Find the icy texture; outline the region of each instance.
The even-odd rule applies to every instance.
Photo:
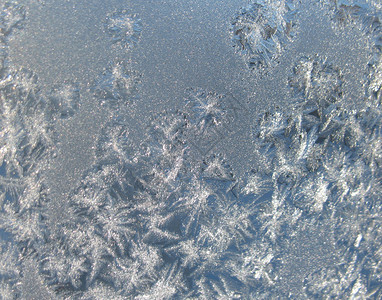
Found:
[[[377,1],[359,1],[355,0],[351,1],[344,0],[336,1],[330,0],[328,1],[322,1],[330,8],[330,12],[333,21],[338,30],[342,30],[348,25],[357,27],[363,31],[370,38],[370,42],[372,49],[380,54],[382,43],[382,39],[381,8]]]
[[[1,2],[0,19],[0,70],[3,71],[3,68],[6,67],[6,59],[8,54],[7,47],[8,49],[7,41],[9,37],[13,30],[18,28],[22,28],[23,22],[25,20],[26,12],[25,7],[14,2]]]
[[[73,218],[64,225],[65,236],[58,232],[67,254],[56,254],[43,262],[49,273],[49,281],[60,287],[58,295],[70,295],[77,289],[85,300],[92,293],[118,298],[134,297],[139,299],[192,297],[199,298],[270,298],[279,296],[283,293],[302,296],[284,288],[279,274],[286,271],[278,262],[284,255],[289,236],[302,232],[306,222],[321,222],[330,224],[334,250],[338,253],[341,264],[333,268],[316,265],[317,270],[307,270],[303,292],[307,298],[328,293],[334,297],[353,297],[380,291],[371,291],[366,287],[378,285],[380,272],[374,268],[379,256],[378,224],[370,222],[380,213],[379,183],[381,156],[378,151],[370,152],[371,142],[380,144],[380,104],[373,99],[366,101],[364,110],[356,113],[346,110],[346,103],[341,99],[317,102],[313,112],[307,95],[303,95],[306,102],[287,115],[275,112],[262,115],[254,132],[254,148],[259,158],[247,183],[239,184],[225,158],[221,155],[209,154],[202,160],[195,160],[187,132],[196,124],[219,124],[221,96],[197,90],[186,111],[156,116],[148,130],[148,137],[142,151],[134,153],[129,149],[128,127],[120,118],[116,118],[105,127],[98,143],[99,163],[92,168],[70,198]],[[366,278],[359,274],[371,272],[374,277]],[[70,257],[77,260],[71,272],[73,262],[67,263]],[[63,263],[55,262],[62,255]],[[205,106],[210,115],[206,120]],[[56,251],[52,240],[49,245]],[[371,130],[374,134],[365,136]]]
[[[40,95],[37,78],[33,73],[24,69],[19,70],[9,70],[11,73],[1,80],[0,102],[1,108],[1,148],[0,164],[6,164],[7,173],[13,173],[19,176],[30,172],[43,154],[51,139],[48,133],[48,125],[44,113],[45,104]]]
[[[292,0],[282,1],[276,1],[266,0],[264,1],[253,1],[245,7],[241,8],[237,15],[232,22],[232,27],[233,39],[237,52],[241,53],[248,65],[250,69],[267,67],[277,62],[288,41],[292,38],[295,33],[296,21],[295,15],[297,12],[295,7],[297,1]]]
[[[245,101],[231,94],[193,87],[188,89],[181,110],[153,112],[144,133],[143,143],[134,148],[126,113],[118,109],[139,99],[137,88],[140,76],[130,69],[130,63],[120,61],[104,71],[91,90],[93,97],[109,108],[107,122],[101,124],[94,150],[94,162],[61,203],[52,198],[44,169],[51,161],[55,147],[54,132],[56,121],[74,115],[80,103],[79,87],[71,82],[64,82],[45,92],[33,72],[5,64],[0,75],[0,297],[8,299],[283,299],[289,298],[379,299],[382,294],[381,166],[382,162],[381,59],[377,42],[373,43],[373,57],[367,64],[365,92],[360,109],[350,108],[342,87],[347,83],[340,68],[324,57],[302,55],[292,62],[285,84],[292,91],[290,110],[269,109],[261,114],[251,116],[251,126],[241,129],[251,131],[251,150],[256,158],[248,167],[248,175],[239,179],[219,145],[234,134],[247,110]],[[270,2],[249,4],[242,17],[254,11],[270,17],[262,28],[275,28],[269,20],[275,18],[277,26],[267,42],[279,43],[286,29],[285,15],[293,11],[286,9],[290,2]],[[352,20],[362,23],[378,11],[364,10],[365,18]],[[364,31],[375,42],[377,31]],[[270,62],[279,54],[267,53]],[[57,211],[63,216],[56,219]],[[373,26],[379,27],[379,20]]]
[[[219,94],[212,92],[208,92],[202,89],[195,88],[187,90],[186,111],[190,123],[186,133],[189,138],[192,145],[203,156],[209,153],[217,144],[230,135],[234,133],[237,123],[240,122],[239,116],[246,114],[246,108],[244,103],[231,94]]]
[[[128,104],[138,96],[137,91],[141,76],[136,72],[131,70],[130,65],[126,62],[116,62],[110,66],[101,74],[92,87],[92,91],[95,97],[100,101],[101,105],[104,105],[110,108],[118,108],[119,106]]]
[[[110,122],[103,128],[101,136],[98,140],[96,148],[96,156],[98,160],[105,162],[114,162],[123,161],[128,162],[133,158],[129,156],[130,149],[130,142],[128,138],[129,132],[125,122],[121,119],[117,119]]]
[[[52,114],[51,118],[58,118],[65,119],[73,116],[79,108],[80,102],[80,89],[78,84],[74,83],[68,81],[54,87],[50,91],[47,96],[49,104],[48,112]]]
[[[293,75],[289,77],[289,84],[293,89],[297,98],[302,98],[304,105],[309,105],[316,108],[324,107],[339,100],[342,95],[342,78],[340,70],[339,70],[326,62],[321,60],[317,57],[313,58],[303,57],[296,65],[293,69]]]
[[[126,10],[121,10],[108,15],[105,22],[105,28],[107,32],[112,38],[112,42],[120,45],[124,48],[129,48],[135,45],[139,40],[141,34],[142,28],[142,23],[138,16],[135,14],[130,13]]]
[[[0,269],[1,290],[0,295],[2,299],[38,298],[51,300],[53,293],[45,283],[44,276],[40,271],[39,266],[49,252],[43,253],[46,249],[46,237],[47,231],[42,221],[45,217],[44,203],[46,204],[48,190],[44,184],[43,171],[46,165],[54,155],[54,138],[53,127],[56,113],[63,114],[64,97],[60,99],[58,94],[63,88],[57,88],[47,98],[40,85],[36,74],[24,68],[16,68],[7,59],[8,39],[14,28],[19,28],[25,17],[25,10],[23,6],[14,3],[6,2],[3,7],[1,18],[1,38],[2,44],[0,82],[0,217],[1,250],[0,259],[2,265]],[[35,255],[31,253],[40,253]]]
[[[5,2],[2,6],[0,17],[0,36],[7,36],[11,33],[14,28],[19,28],[22,26],[22,22],[25,20],[26,12],[24,6],[16,3],[18,2],[14,2],[8,1],[10,2]]]
[[[22,69],[20,70],[8,70],[9,74],[7,78],[3,78],[0,93],[0,166],[0,203],[1,207],[0,228],[2,233],[7,232],[6,236],[17,245],[18,256],[23,262],[28,259],[28,254],[34,251],[33,249],[39,249],[44,238],[42,220],[44,211],[40,207],[46,199],[46,189],[41,178],[41,173],[45,163],[53,153],[53,141],[48,119],[45,113],[45,103],[40,96],[39,89],[36,76],[32,72]],[[12,277],[0,271],[5,287],[10,285],[12,292],[10,298],[25,298],[26,296],[41,297],[46,293],[47,288],[42,282],[35,263],[30,271],[25,263],[16,264]]]

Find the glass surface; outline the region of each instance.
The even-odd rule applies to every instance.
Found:
[[[382,75],[382,6],[379,0],[190,0],[91,0],[0,0],[0,299],[380,299],[382,295],[382,248],[381,209],[382,120],[381,107]]]

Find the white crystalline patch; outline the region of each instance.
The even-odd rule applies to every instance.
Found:
[[[293,69],[293,73],[289,78],[289,84],[293,89],[295,96],[304,98],[304,103],[310,105],[314,104],[318,108],[322,108],[326,107],[330,104],[339,101],[342,96],[342,83],[343,83],[341,71],[324,60],[318,57],[302,57]]]
[[[251,69],[269,66],[276,62],[287,42],[292,38],[294,29],[296,25],[294,19],[295,10],[293,1],[256,1],[241,9],[240,11],[232,22],[231,30],[233,33],[233,39],[237,51],[243,55],[248,65]]]
[[[102,130],[102,134],[98,140],[96,148],[96,156],[98,160],[105,161],[113,161],[117,160],[129,162],[131,158],[129,154],[131,141],[129,139],[129,132],[127,124],[120,120],[113,120],[107,124]]]
[[[194,148],[204,156],[210,152],[215,146],[228,136],[233,134],[237,128],[236,125],[241,121],[240,119],[245,116],[247,112],[244,104],[231,94],[220,94],[199,88],[191,88],[187,90],[186,107],[186,114],[188,115],[190,125],[187,131],[190,141]]]
[[[322,2],[330,8],[329,12],[331,15],[335,29],[341,31],[347,26],[353,26],[357,28],[370,38],[370,44],[374,51],[378,52],[381,46],[381,32],[382,28],[381,21],[381,6],[380,1],[366,0],[362,1],[354,0],[350,1],[344,0],[334,1],[336,0],[330,0]]]
[[[260,174],[254,173],[248,177],[246,184],[243,189],[243,193],[245,194],[260,195],[269,189],[269,183],[268,183],[262,178]]]
[[[356,264],[355,258],[351,258],[350,264],[342,264],[335,266],[330,266],[322,268],[309,274],[305,279],[305,290],[306,296],[311,297],[316,297],[321,295],[325,295],[331,298],[337,298],[345,296],[350,296],[349,293],[350,292],[357,290],[358,282],[354,280],[356,280],[359,274],[359,268]],[[355,282],[353,288],[349,290],[349,287]]]
[[[69,82],[64,82],[64,83],[56,86],[52,88],[52,90],[48,93],[47,97],[49,102],[48,105],[48,113],[52,114],[52,118],[58,118],[65,119],[71,117],[76,113],[79,108],[80,104],[80,93],[78,84],[73,83]]]
[[[200,89],[191,90],[189,99],[187,99],[187,104],[190,108],[193,113],[193,117],[197,125],[201,131],[205,130],[210,126],[219,126],[221,123],[225,112],[222,106],[222,102],[223,95],[219,95],[214,93],[205,91]]]
[[[244,255],[242,255],[241,270],[241,276],[244,276],[243,280],[247,281],[256,280],[263,280],[269,284],[274,284],[273,280],[271,279],[270,274],[272,272],[272,268],[270,264],[274,258],[274,254],[271,247],[265,244],[261,244],[263,245],[257,246],[253,245],[250,249],[246,251]],[[253,279],[251,278],[253,275]]]
[[[136,14],[132,14],[125,10],[122,10],[108,15],[106,19],[105,26],[107,32],[112,38],[113,43],[119,44],[125,48],[129,48],[135,45],[139,40],[141,34],[142,28],[142,22]]]
[[[312,213],[316,212],[317,213],[321,212],[325,203],[328,199],[330,195],[330,192],[328,188],[329,183],[324,180],[322,175],[321,177],[309,179],[303,182],[300,189],[294,198],[294,202],[296,206],[304,210],[306,210]]]
[[[368,87],[369,97],[376,100],[377,102],[381,100],[382,78],[382,60],[380,57],[379,60],[377,60],[369,62],[369,70]]]
[[[0,36],[2,35],[7,36],[11,33],[14,28],[16,28],[20,27],[26,16],[26,11],[24,7],[25,6],[20,5],[15,2],[10,1],[4,3],[0,11]]]
[[[101,105],[107,106],[110,108],[117,108],[119,104],[126,104],[135,99],[138,95],[137,91],[141,76],[136,71],[132,71],[128,63],[124,62],[118,62],[105,69],[104,71],[95,82],[91,90],[96,98],[100,101]]]
[[[20,176],[30,173],[35,167],[39,167],[38,161],[47,153],[47,149],[51,146],[51,137],[48,128],[47,116],[45,113],[45,104],[39,93],[39,87],[36,75],[29,71],[23,69],[10,71],[10,76],[3,80],[3,85],[0,89],[0,134],[3,138],[0,143],[0,162],[6,161],[8,170],[12,170]]]

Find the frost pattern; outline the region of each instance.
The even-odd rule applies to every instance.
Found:
[[[48,112],[52,114],[52,118],[66,119],[72,117],[76,113],[79,108],[80,104],[80,89],[78,84],[67,81],[62,84],[57,85],[53,87],[47,96],[49,104]]]
[[[203,156],[207,154],[219,143],[224,139],[235,132],[235,128],[241,117],[246,115],[246,108],[244,103],[231,94],[220,94],[198,88],[192,88],[187,90],[186,107],[185,111],[189,120],[189,125],[185,133],[193,147]]]
[[[347,26],[355,26],[360,29],[369,37],[373,52],[379,57],[382,49],[382,35],[381,12],[380,5],[375,1],[359,1],[355,0],[351,1],[343,0],[336,1],[330,0],[322,2],[330,8],[330,11],[334,25],[338,30],[342,30]]]
[[[380,105],[372,99],[366,101],[364,111],[356,112],[346,110],[346,103],[342,97],[331,98],[332,92],[319,94],[331,100],[313,102],[309,93],[298,94],[304,100],[289,114],[270,112],[260,116],[253,136],[254,147],[259,159],[247,182],[239,183],[223,155],[209,154],[199,161],[191,154],[189,130],[196,126],[206,131],[223,123],[222,95],[196,90],[193,99],[188,99],[184,112],[160,114],[152,120],[144,147],[136,153],[129,150],[129,132],[127,126],[119,116],[106,125],[99,140],[99,163],[92,168],[71,197],[73,216],[64,226],[67,237],[63,241],[66,249],[79,260],[72,279],[56,275],[58,262],[43,261],[50,269],[50,281],[65,287],[67,296],[76,291],[85,299],[92,293],[118,298],[134,297],[140,299],[165,298],[223,298],[236,299],[276,297],[289,292],[283,289],[279,273],[284,271],[278,260],[283,256],[284,242],[308,220],[327,222],[333,226],[334,247],[341,255],[341,263],[337,269],[322,267],[317,270],[309,270],[304,279],[306,297],[318,297],[324,293],[336,297],[364,297],[380,293],[378,287],[381,269],[375,268],[379,257],[378,224],[369,223],[380,213],[380,198],[374,191],[380,191],[380,154],[370,154],[370,139],[380,144]],[[314,61],[301,58],[300,62],[313,63],[320,72],[304,69],[306,74],[318,74],[323,70],[336,78],[341,71],[318,58]],[[292,87],[305,85],[307,76],[293,74]],[[374,275],[369,278],[359,275],[370,272]],[[371,130],[376,130],[376,135],[364,135]],[[61,274],[73,274],[67,268]],[[323,90],[333,90],[331,84]],[[69,267],[67,261],[61,266]]]
[[[267,67],[275,63],[280,56],[288,41],[294,37],[296,24],[295,15],[297,11],[295,1],[291,0],[283,1],[273,1],[267,0],[265,1],[253,1],[245,7],[241,8],[237,15],[233,20],[231,30],[233,34],[233,39],[237,52],[243,55],[250,69],[262,68]]]
[[[101,105],[104,105],[110,108],[116,108],[120,105],[125,105],[138,97],[137,88],[140,82],[140,75],[136,72],[131,70],[128,63],[121,61],[113,64],[106,69],[104,71],[95,82],[92,90],[95,97],[99,100]]]
[[[54,253],[58,249],[47,247],[47,240],[48,232],[43,222],[46,218],[48,189],[45,184],[44,173],[44,168],[54,156],[54,124],[57,116],[72,115],[64,106],[76,97],[79,93],[78,88],[75,92],[68,86],[55,88],[48,96],[41,86],[35,73],[24,68],[15,68],[7,59],[8,38],[15,28],[20,28],[25,18],[25,7],[12,2],[6,2],[1,13],[1,38],[0,106],[0,250],[0,278],[1,282],[0,297],[6,299],[34,298],[52,299],[54,292],[48,284],[46,274],[41,267],[47,256]],[[66,268],[61,273],[56,268],[53,272],[62,278],[66,278]]]
[[[152,116],[144,141],[137,150],[132,150],[128,124],[116,109],[111,110],[110,119],[101,128],[95,151],[96,163],[89,168],[68,196],[67,205],[58,208],[43,180],[43,167],[52,155],[54,144],[51,130],[55,119],[70,115],[78,96],[75,84],[69,83],[55,87],[49,96],[43,93],[35,74],[26,70],[5,66],[0,78],[0,229],[2,235],[0,253],[0,295],[5,298],[146,299],[256,299],[299,298],[380,298],[382,294],[382,262],[381,197],[382,134],[380,55],[375,51],[375,57],[369,63],[363,107],[357,110],[349,108],[342,90],[343,80],[341,70],[321,57],[301,57],[290,71],[288,83],[293,97],[300,101],[287,112],[272,110],[253,117],[252,138],[253,151],[257,157],[246,177],[238,179],[227,158],[216,145],[234,131],[240,116],[245,113],[245,106],[235,96],[194,88],[189,90],[182,111],[161,112]],[[103,73],[94,90],[94,96],[114,108],[134,98],[136,79],[125,63],[118,63]],[[51,212],[58,209],[66,215],[58,221]],[[325,235],[325,239],[312,242],[317,231]]]
[[[0,35],[3,36],[7,36],[12,32],[14,28],[20,28],[26,16],[26,12],[25,7],[21,5],[16,2],[5,2],[2,6],[0,16]]]
[[[334,247],[340,255],[341,263],[333,268],[322,266],[305,274],[303,294],[307,297],[319,297],[325,294],[334,297],[363,297],[380,294],[380,235],[379,223],[372,222],[380,213],[380,175],[381,116],[380,105],[373,97],[366,101],[363,112],[347,111],[343,97],[314,103],[316,112],[312,111],[309,93],[302,93],[303,102],[288,114],[269,112],[260,116],[253,134],[254,151],[258,154],[258,165],[254,165],[247,182],[238,182],[225,157],[211,153],[196,161],[193,155],[189,132],[195,125],[209,124],[203,131],[223,123],[225,114],[219,109],[222,97],[217,94],[198,91],[196,99],[188,100],[184,112],[158,114],[148,129],[148,136],[142,148],[135,153],[129,147],[129,128],[121,117],[116,116],[102,129],[96,152],[98,163],[91,168],[70,196],[70,218],[53,228],[49,224],[49,213],[40,219],[28,214],[22,218],[5,207],[8,216],[6,230],[16,236],[26,249],[37,249],[36,259],[47,287],[59,297],[77,297],[81,299],[100,297],[149,299],[158,298],[212,298],[245,299],[254,297],[264,299],[294,294],[284,289],[280,275],[284,267],[279,263],[283,256],[288,237],[299,232],[306,222],[328,222],[333,228]],[[307,76],[298,76],[290,82],[303,87]],[[40,203],[42,212],[49,206],[49,198]],[[28,231],[18,225],[28,221]],[[332,93],[322,93],[329,98]],[[372,275],[364,278],[363,273]]]
[[[306,102],[305,105],[309,103],[314,108],[324,107],[339,100],[342,96],[342,82],[343,82],[340,70],[329,64],[325,61],[323,61],[318,58],[313,58],[303,57],[296,65],[293,69],[293,75],[289,77],[289,85],[292,87],[296,97],[301,98]]]
[[[8,39],[14,29],[21,29],[26,16],[26,10],[24,6],[16,3],[17,2],[10,2],[6,1],[8,2],[1,3],[0,16],[0,70],[3,71],[6,66],[6,60],[8,53]]]
[[[2,84],[0,90],[0,199],[1,212],[0,217],[0,231],[7,234],[5,241],[12,241],[15,246],[14,253],[17,253],[19,263],[14,267],[13,276],[1,274],[4,285],[9,287],[12,292],[9,298],[25,298],[26,295],[36,297],[49,293],[38,272],[36,263],[29,272],[25,262],[30,254],[40,247],[44,240],[44,230],[42,222],[44,213],[41,208],[46,199],[47,190],[41,175],[45,163],[52,157],[54,146],[51,125],[51,121],[46,113],[46,103],[42,97],[37,77],[33,72],[23,69],[8,68],[1,79]],[[4,297],[9,293],[5,291]]]
[[[39,248],[44,239],[44,230],[41,222],[44,212],[40,209],[46,198],[47,191],[41,176],[43,166],[53,154],[53,141],[49,118],[45,111],[46,107],[45,102],[41,96],[37,78],[33,73],[24,69],[14,70],[9,68],[7,77],[2,79],[2,85],[0,92],[0,196],[1,213],[0,218],[0,231],[8,234],[10,239],[17,247],[17,252],[19,257],[26,260],[29,253]],[[12,297],[18,298],[32,295],[36,297],[45,293],[46,286],[42,284],[35,264],[32,273],[28,273],[27,269],[23,263],[14,268],[14,272],[21,270],[10,277],[1,275],[5,285],[12,289]]]
[[[10,74],[2,80],[2,87],[0,91],[1,119],[1,150],[0,163],[6,165],[7,173],[14,174],[19,177],[25,174],[29,174],[45,151],[47,145],[51,144],[51,139],[48,133],[49,127],[44,114],[45,103],[41,97],[36,75],[29,71],[24,69],[18,70],[10,70]]]
[[[120,45],[124,48],[130,48],[138,43],[142,30],[142,23],[139,17],[135,14],[130,13],[126,10],[121,10],[108,15],[105,22],[105,28],[107,32],[112,38],[112,42]]]

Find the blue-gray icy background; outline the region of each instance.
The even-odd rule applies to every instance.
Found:
[[[5,298],[154,299],[200,299],[346,298],[363,299],[380,297],[382,292],[380,212],[381,116],[380,112],[382,13],[379,1],[284,0],[226,1],[79,1],[45,0],[1,1],[0,30],[1,53],[0,186],[2,257],[0,294]]]

